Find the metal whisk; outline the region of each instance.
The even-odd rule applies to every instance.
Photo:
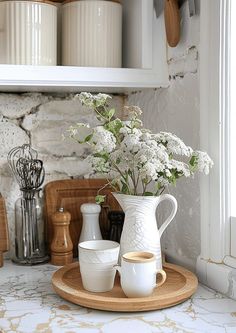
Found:
[[[20,181],[20,187],[23,189],[27,190],[36,189],[40,187],[44,181],[45,171],[43,167],[43,163],[41,160],[35,159],[30,160],[22,157],[20,158],[19,158],[16,164],[16,171]]]
[[[28,143],[22,146],[16,147],[9,152],[8,157],[8,162],[12,172],[22,192],[22,197],[17,200],[16,205],[16,238],[15,236],[16,244],[16,258],[14,261],[21,264],[38,264],[49,260],[45,253],[45,245],[43,240],[44,230],[43,232],[44,224],[42,210],[39,194],[41,190],[40,187],[43,183],[45,176],[45,170],[43,166],[43,162],[37,158],[38,156],[37,151],[32,148]]]
[[[29,144],[25,144],[22,146],[16,147],[14,148],[8,153],[7,160],[13,174],[20,187],[20,188],[24,188],[26,186],[24,186],[26,182],[25,177],[28,178],[28,175],[22,173],[22,168],[20,164],[19,166],[19,160],[23,159],[24,161],[25,159],[25,165],[30,164],[30,161],[34,160],[38,158],[38,154],[36,150],[32,148]]]

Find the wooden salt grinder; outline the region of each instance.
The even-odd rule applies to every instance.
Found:
[[[69,226],[71,218],[71,213],[67,212],[61,207],[57,212],[52,215],[52,219],[54,231],[51,246],[51,264],[58,266],[62,266],[73,262],[73,244],[70,235],[69,230]]]

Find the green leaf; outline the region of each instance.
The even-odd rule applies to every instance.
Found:
[[[128,192],[128,187],[126,183],[122,180],[121,179],[122,186],[121,191],[123,194],[127,194]]]
[[[95,157],[102,158],[107,162],[109,157],[108,154],[109,153],[95,153],[93,156]]]
[[[173,176],[169,177],[169,182],[172,183],[175,187],[176,185],[176,179],[175,175],[171,175]]]
[[[146,192],[145,191],[144,196],[153,196],[153,193],[151,192]]]
[[[120,129],[123,127],[123,124],[121,120],[117,118],[117,119],[111,121],[105,125],[105,128],[111,132],[117,137],[118,137]]]
[[[129,168],[128,173],[129,174],[127,175],[132,176],[132,172]]]
[[[114,108],[113,108],[109,110],[108,115],[109,120],[110,119],[114,116],[115,112],[116,112]]]
[[[120,164],[121,160],[119,157],[116,159],[116,164]]]
[[[85,137],[84,141],[86,142],[90,141],[93,135],[93,133],[90,134],[86,137]]]
[[[95,200],[97,204],[101,204],[101,203],[105,202],[106,196],[107,195],[97,195],[95,198]]]

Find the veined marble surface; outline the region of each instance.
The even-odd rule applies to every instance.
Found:
[[[200,285],[195,295],[190,299],[179,305],[163,310],[139,313],[116,313],[87,309],[65,301],[55,294],[51,285],[51,277],[53,272],[58,268],[49,264],[40,266],[28,267],[24,267],[15,265],[9,261],[5,261],[4,267],[0,269],[0,331],[4,333],[16,332],[21,333],[31,333],[35,332],[44,333],[72,333],[76,332],[83,333],[160,333],[236,333],[236,301],[230,299],[205,287]]]

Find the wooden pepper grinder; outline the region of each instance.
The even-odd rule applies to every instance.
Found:
[[[53,214],[52,219],[54,229],[54,233],[51,245],[51,264],[58,266],[62,266],[71,263],[73,260],[73,244],[70,235],[69,230],[69,226],[71,218],[71,213],[67,212],[61,207],[57,212]]]

